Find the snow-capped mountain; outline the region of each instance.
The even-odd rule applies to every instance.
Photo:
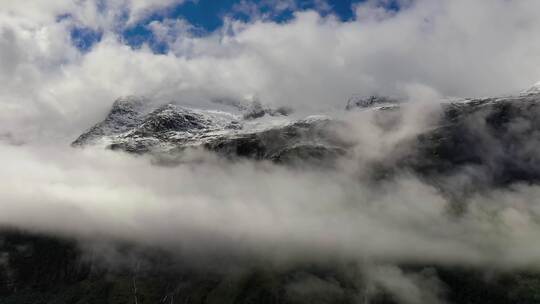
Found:
[[[136,153],[176,153],[189,147],[206,149],[227,157],[246,157],[254,159],[291,163],[327,164],[341,157],[363,157],[358,155],[353,155],[356,143],[342,134],[355,132],[347,121],[320,115],[301,118],[266,112],[260,115],[235,114],[222,111],[194,109],[174,104],[167,104],[154,108],[148,107],[149,103],[144,98],[130,97],[118,99],[105,119],[90,129],[73,142],[73,146],[100,145],[112,149]],[[446,174],[457,174],[472,166],[487,177],[477,180],[497,184],[507,184],[519,181],[540,180],[540,145],[530,145],[540,141],[540,94],[531,89],[527,93],[515,96],[451,100],[442,103],[442,110],[434,125],[417,136],[397,145],[410,147],[407,152],[378,159],[376,163],[369,163],[375,176],[391,176],[393,172],[407,168],[434,181]],[[406,103],[395,98],[372,96],[367,98],[353,97],[347,103],[347,110],[359,108],[365,111],[376,111],[385,124],[395,124],[392,128],[399,128],[399,111]],[[265,107],[255,105],[259,110]]]
[[[329,126],[336,123],[325,116],[310,116],[300,119],[293,119],[285,116],[286,112],[265,109],[257,105],[253,107],[262,111],[253,116],[254,111],[252,107],[242,114],[236,114],[220,111],[195,109],[172,104],[166,104],[150,111],[143,105],[147,102],[143,98],[129,97],[116,100],[106,118],[83,134],[73,142],[73,146],[100,145],[113,149],[118,149],[134,153],[164,153],[178,151],[188,147],[202,147],[229,156],[234,155],[245,156],[257,159],[269,159],[277,161],[291,158],[297,152],[301,159],[314,157],[316,158],[341,154],[346,143],[339,140],[331,131]]]
[[[207,111],[187,108],[168,103],[149,112],[144,106],[145,99],[137,97],[129,97],[127,98],[120,98],[115,101],[107,117],[78,138],[72,145],[102,144],[109,145],[119,144],[128,141],[136,142],[141,149],[145,146],[149,148],[154,145],[162,144],[169,142],[180,141],[184,144],[193,144],[203,141],[206,137],[220,133],[226,133],[230,130],[240,129],[239,117],[229,113],[218,111]],[[134,152],[136,150],[127,150]]]

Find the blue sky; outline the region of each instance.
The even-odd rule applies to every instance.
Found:
[[[195,35],[206,35],[220,28],[223,24],[225,17],[246,22],[252,21],[256,17],[250,12],[243,11],[241,7],[250,6],[256,10],[260,15],[264,15],[266,20],[278,23],[287,22],[294,18],[294,11],[314,10],[323,16],[332,14],[344,22],[354,19],[353,9],[354,5],[365,0],[291,0],[292,6],[280,9],[274,8],[277,1],[261,0],[188,0],[180,4],[174,5],[166,9],[155,12],[134,24],[124,28],[119,33],[125,43],[135,48],[139,47],[144,43],[148,44],[155,53],[166,53],[168,49],[166,44],[158,41],[154,38],[148,26],[152,21],[161,21],[165,19],[182,19],[194,26],[197,30]],[[77,27],[72,30],[71,37],[73,44],[83,52],[88,51],[92,45],[99,41],[102,35],[99,31]],[[387,8],[396,10],[400,8],[396,1],[387,1]],[[59,16],[60,20],[66,16]]]
[[[403,96],[418,99],[433,99],[439,96],[475,97],[519,93],[540,80],[540,0],[509,1],[427,0],[371,0],[367,3],[356,0],[92,0],[41,0],[37,1],[7,1],[0,11],[0,75],[4,85],[2,99],[7,106],[0,106],[0,123],[26,119],[34,118],[43,122],[33,125],[55,124],[50,136],[69,137],[100,119],[116,97],[130,95],[147,96],[156,100],[176,100],[199,107],[216,105],[207,103],[218,98],[246,101],[257,99],[266,104],[291,107],[318,113],[327,109],[341,109],[352,94]],[[318,18],[315,12],[294,14],[303,10],[315,10],[331,18]],[[65,118],[72,127],[61,126]],[[271,6],[278,2],[282,4],[280,9]],[[229,19],[241,20],[232,26]],[[262,18],[265,22],[248,22]]]

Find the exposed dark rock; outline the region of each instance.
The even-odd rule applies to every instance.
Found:
[[[354,95],[350,97],[345,108],[347,110],[351,110],[360,108],[381,107],[392,107],[398,105],[402,102],[400,99],[392,97],[382,96],[376,95],[364,96],[358,95]]]
[[[415,153],[403,162],[420,174],[429,178],[461,174],[469,178],[469,187],[479,190],[485,187],[497,187],[519,182],[535,183],[540,181],[540,95],[534,96],[476,100],[465,103],[451,103],[445,106],[440,125],[434,129],[418,137]]]
[[[279,107],[275,109],[268,107],[263,106],[259,101],[254,101],[246,108],[242,118],[247,119],[253,119],[260,118],[266,115],[273,116],[286,116],[292,113],[292,109],[287,107]]]

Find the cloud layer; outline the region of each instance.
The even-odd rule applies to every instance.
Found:
[[[405,172],[381,183],[375,183],[364,173],[370,161],[388,158],[403,149],[403,142],[424,131],[435,111],[423,111],[425,104],[418,104],[407,110],[398,131],[383,133],[366,111],[343,119],[351,120],[356,147],[352,158],[345,158],[337,170],[293,169],[268,163],[247,161],[229,162],[196,149],[184,155],[183,164],[173,167],[154,166],[149,157],[135,157],[117,152],[56,146],[4,144],[0,146],[0,157],[3,162],[0,178],[1,202],[0,223],[31,230],[84,238],[118,239],[175,251],[180,250],[191,256],[208,257],[215,253],[255,257],[274,261],[304,259],[306,250],[313,253],[313,260],[329,258],[387,263],[428,263],[507,267],[511,268],[537,265],[539,246],[535,241],[540,233],[540,227],[537,222],[540,210],[536,198],[540,190],[538,186],[516,185],[507,190],[493,189],[468,198],[464,214],[457,216],[450,211],[451,201],[434,187]]]
[[[408,303],[439,302],[438,284],[431,275],[408,275],[393,266],[374,267],[370,262],[394,264],[413,262],[518,268],[538,265],[540,231],[538,198],[540,187],[532,185],[514,185],[510,190],[492,189],[468,199],[466,212],[458,218],[449,211],[450,201],[435,188],[406,173],[379,185],[369,183],[363,173],[366,162],[386,158],[400,152],[402,141],[423,131],[439,108],[432,102],[443,96],[473,96],[515,93],[540,80],[540,2],[535,0],[505,1],[432,0],[401,1],[401,11],[385,10],[383,1],[368,1],[355,7],[355,19],[344,23],[332,14],[322,18],[316,11],[297,12],[289,23],[274,23],[245,1],[235,9],[254,15],[253,22],[246,23],[225,17],[224,27],[201,36],[188,21],[167,19],[147,24],[154,40],[167,45],[168,54],[155,54],[148,44],[136,49],[128,45],[121,33],[152,13],[164,9],[180,1],[109,0],[105,1],[36,1],[31,4],[7,0],[0,15],[0,224],[82,238],[119,239],[199,256],[210,253],[252,256],[273,261],[306,259],[305,252],[318,253],[313,259],[338,258],[366,262],[369,282],[391,289]],[[297,170],[264,163],[242,162],[228,163],[200,151],[190,151],[187,163],[171,168],[156,166],[146,157],[134,157],[108,151],[69,148],[68,144],[87,128],[103,118],[116,97],[123,95],[144,95],[158,102],[173,100],[196,107],[208,107],[213,98],[254,99],[316,113],[343,108],[351,94],[378,94],[399,95],[421,102],[405,110],[402,126],[395,132],[384,132],[367,116],[344,117],[354,129],[345,136],[359,145],[338,170]],[[78,27],[100,34],[101,39],[87,50],[76,48],[71,32]]]
[[[156,37],[168,44],[169,54],[155,54],[147,47],[134,49],[124,44],[120,31],[150,12],[165,8],[175,1],[87,1],[77,2],[41,1],[31,6],[8,2],[8,7],[0,13],[0,77],[4,86],[0,91],[0,119],[2,129],[32,139],[54,138],[66,143],[104,115],[115,97],[128,94],[142,95],[165,100],[174,99],[184,103],[201,104],[213,97],[251,98],[256,96],[265,102],[309,109],[341,107],[351,94],[383,94],[412,95],[419,88],[445,96],[466,96],[493,95],[519,91],[540,79],[540,35],[540,21],[535,14],[540,4],[535,0],[486,2],[454,1],[407,1],[399,12],[386,11],[377,0],[355,6],[356,18],[349,22],[341,22],[331,15],[323,18],[313,11],[298,12],[291,22],[279,24],[264,20],[247,23],[227,19],[223,28],[204,36],[193,36],[188,29],[191,25],[181,20],[154,21],[150,26]],[[73,27],[86,27],[102,33],[102,39],[84,54],[74,47],[69,35]]]
[[[169,54],[155,54],[146,46],[136,50],[124,43],[118,32],[150,11],[166,7],[174,1],[146,2],[142,1],[70,2],[48,1],[23,6],[12,2],[0,14],[0,78],[3,84],[0,94],[2,209],[0,222],[53,230],[73,230],[83,234],[111,234],[120,237],[171,242],[180,235],[180,243],[191,237],[191,230],[223,240],[231,240],[252,249],[276,242],[276,250],[296,244],[335,249],[345,254],[389,258],[415,258],[422,254],[436,260],[477,262],[492,259],[508,259],[512,264],[525,254],[532,263],[537,249],[530,240],[538,232],[533,220],[537,208],[524,198],[537,194],[537,187],[521,187],[499,196],[494,219],[485,214],[487,197],[475,198],[470,217],[454,222],[445,216],[446,200],[428,185],[406,176],[376,191],[355,181],[358,164],[351,166],[355,172],[304,173],[254,163],[224,164],[213,159],[196,168],[187,165],[174,169],[155,167],[145,161],[107,152],[70,150],[66,145],[89,126],[102,118],[116,96],[131,94],[148,96],[156,100],[171,100],[203,107],[214,97],[252,98],[314,111],[343,107],[347,97],[354,93],[403,95],[419,101],[433,100],[445,95],[476,95],[514,92],[540,78],[540,22],[535,13],[540,7],[538,1],[419,1],[406,2],[400,12],[387,11],[374,0],[355,7],[356,19],[345,23],[330,15],[324,18],[312,11],[299,12],[291,22],[278,24],[263,19],[250,23],[228,20],[222,29],[201,37],[189,34],[191,25],[181,20],[166,20],[149,24],[156,37],[169,45]],[[359,152],[363,158],[389,154],[400,139],[420,131],[428,112],[425,103],[407,115],[409,121],[401,131],[382,140],[379,131],[367,121],[359,120],[354,140],[371,149]],[[103,38],[86,53],[75,48],[69,34],[75,25],[102,31]],[[502,240],[517,243],[509,250]],[[517,202],[526,205],[525,210],[512,207]],[[58,214],[64,214],[65,222],[57,222]],[[128,20],[117,19],[127,11]]]

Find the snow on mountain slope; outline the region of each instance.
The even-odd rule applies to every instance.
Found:
[[[173,104],[166,104],[149,111],[144,104],[148,102],[140,98],[131,97],[118,99],[105,119],[88,130],[73,142],[73,146],[98,145],[134,153],[154,152],[159,153],[173,152],[189,147],[203,147],[228,156],[236,155],[252,157],[258,159],[284,159],[284,154],[302,149],[315,157],[331,154],[341,153],[343,143],[339,142],[330,134],[326,134],[325,125],[333,123],[327,116],[312,116],[296,120],[280,112],[267,110],[262,115],[247,115],[227,113],[223,111],[194,109]],[[307,153],[301,153],[304,157]]]

